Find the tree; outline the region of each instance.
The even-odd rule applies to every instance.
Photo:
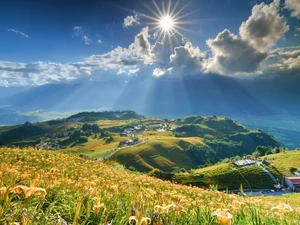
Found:
[[[93,124],[91,127],[91,130],[95,133],[97,133],[101,131],[98,125],[97,124]]]
[[[258,146],[255,151],[256,152],[257,152],[259,156],[263,156],[267,154],[271,154],[272,152],[272,147],[270,146]]]
[[[106,144],[108,144],[114,141],[113,137],[111,136],[107,139],[106,140]]]
[[[86,131],[91,129],[92,126],[86,123],[84,123],[81,129],[82,131]]]

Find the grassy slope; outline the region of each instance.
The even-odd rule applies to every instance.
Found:
[[[127,166],[132,166],[141,171],[148,171],[157,168],[169,172],[179,167],[190,169],[206,163],[209,160],[214,163],[225,157],[230,157],[238,154],[249,153],[253,152],[258,144],[264,144],[264,142],[257,142],[263,140],[272,141],[267,135],[257,131],[251,131],[232,120],[222,117],[212,117],[200,116],[196,117],[188,117],[176,120],[170,123],[173,125],[184,125],[176,130],[187,130],[187,137],[176,138],[171,131],[164,132],[148,131],[138,138],[149,140],[145,144],[138,146],[126,148],[115,155],[113,159],[118,161]],[[18,142],[9,142],[7,143],[23,146],[22,144],[30,144],[34,146],[36,140],[48,133],[52,133],[74,127],[81,127],[84,122],[66,122],[72,119],[82,119],[96,123],[105,131],[114,136],[114,141],[108,144],[102,139],[95,139],[90,136],[88,143],[74,146],[75,140],[70,140],[70,142],[65,142],[62,146],[71,148],[65,151],[87,155],[92,158],[97,158],[105,156],[111,151],[117,148],[120,141],[128,139],[119,137],[118,134],[123,131],[125,126],[131,126],[135,124],[143,124],[147,126],[151,129],[151,125],[165,123],[165,120],[153,118],[144,118],[137,114],[131,111],[125,111],[123,112],[107,112],[99,113],[85,112],[74,115],[65,120],[37,123],[30,127],[24,128],[24,125],[0,128],[0,139],[8,140],[7,133],[7,129],[11,129],[9,132],[16,134]],[[185,151],[190,146],[201,147],[195,151]],[[24,129],[32,129],[35,131],[29,132],[17,131],[21,128]],[[125,120],[121,118],[139,118],[134,120]],[[240,145],[240,140],[246,143],[245,145]],[[92,121],[99,118],[103,120]],[[116,120],[107,120],[111,118]],[[24,133],[23,137],[20,133]]]
[[[213,184],[217,184],[219,188],[224,189],[228,187],[230,189],[238,189],[240,184],[243,184],[243,187],[248,188],[274,188],[274,183],[270,177],[256,165],[252,166],[242,167],[238,167],[231,163],[223,163],[220,164],[204,168],[194,170],[190,173],[175,174],[174,180],[180,183],[196,185],[197,186],[208,187]],[[273,154],[266,156],[270,165],[264,165],[273,175],[281,180],[283,175],[292,175],[290,171],[290,167],[300,168],[300,151],[294,150],[296,151],[290,151],[277,154]],[[204,178],[200,178],[200,174],[204,175]]]
[[[243,225],[256,224],[281,225],[300,224],[299,194],[277,197],[260,197],[246,198],[198,188],[174,184],[143,175],[131,174],[121,169],[113,169],[102,163],[97,163],[85,160],[78,157],[50,151],[39,151],[32,149],[19,150],[15,149],[0,149],[0,187],[12,188],[16,185],[32,185],[45,189],[47,193],[45,198],[34,195],[26,199],[23,193],[18,193],[0,194],[0,224],[11,224],[23,220],[22,224],[33,225],[44,225],[57,224],[59,218],[61,224],[108,224],[128,225],[128,218],[138,214],[142,217],[149,217],[151,221],[150,225],[161,224],[170,224],[193,225],[203,224],[218,225],[218,219],[212,214],[217,210],[227,209],[232,216],[235,224]],[[293,212],[282,212],[275,215],[271,208],[281,203],[287,203],[293,208]],[[158,206],[170,205],[168,213],[158,208]],[[99,211],[95,207],[99,203]]]
[[[188,144],[201,145],[202,143],[202,139],[197,137],[183,138],[178,138],[174,137],[170,131],[161,132],[153,131],[146,131],[141,138],[147,140],[147,142],[141,145],[126,148],[115,154],[111,159],[117,161],[120,163],[127,166],[133,166],[139,171],[145,172],[156,168],[164,171],[169,172],[173,171],[177,167],[182,167],[188,169],[194,168],[196,166],[193,162],[184,152],[184,145]]]
[[[229,188],[230,189],[239,189],[241,183],[244,188],[274,188],[274,183],[270,177],[260,168],[256,165],[244,167],[238,167],[231,163],[224,163],[200,169],[194,170],[190,173],[176,174],[174,180],[180,183],[187,184],[191,184],[197,186],[204,187],[208,187],[211,185],[218,185],[218,188],[223,189]]]
[[[1,141],[5,143],[5,145],[20,145],[24,142],[32,141],[33,143],[38,139],[42,137],[47,133],[54,133],[59,131],[68,129],[74,127],[81,126],[81,123],[69,122],[68,123],[64,122],[63,122],[52,124],[49,122],[41,122],[30,125],[26,125],[22,124],[23,125],[8,126],[0,127],[0,143]]]
[[[300,152],[299,150],[295,150],[293,151],[289,151],[276,154],[274,154],[266,156],[266,157],[270,163],[274,165],[274,166],[269,165],[267,168],[273,173],[280,179],[282,178],[282,175],[287,175],[291,176],[293,174],[289,171],[292,167],[297,169],[300,168]]]
[[[224,117],[210,117],[202,116],[200,117],[188,117],[179,119],[172,122],[182,126],[174,130],[179,133],[186,132],[186,137],[174,137],[172,131],[163,132],[149,131],[144,133],[142,139],[148,139],[147,143],[140,146],[127,148],[114,155],[112,159],[128,167],[133,166],[139,171],[145,172],[154,169],[159,169],[169,173],[178,167],[188,169],[195,168],[200,164],[204,164],[205,160],[209,159],[216,162],[223,158],[237,155],[250,154],[255,150],[256,146],[271,143],[272,146],[278,144],[273,138],[260,131],[251,131],[234,121]],[[185,150],[190,146],[200,147],[199,154],[196,149],[193,154]],[[148,121],[154,123],[164,123],[155,119],[145,119],[143,121]],[[212,155],[215,159],[211,158]],[[198,161],[194,159],[200,159]]]

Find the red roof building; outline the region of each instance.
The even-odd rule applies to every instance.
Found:
[[[286,185],[290,188],[300,188],[300,177],[286,177],[285,180]]]

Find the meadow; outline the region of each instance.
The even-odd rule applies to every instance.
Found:
[[[281,153],[275,154],[273,154],[266,156],[267,159],[270,164],[267,168],[280,179],[284,176],[293,176],[292,169],[297,170],[300,166],[300,150],[298,149],[299,150],[290,151],[286,151]]]
[[[264,224],[269,225],[300,224],[300,195],[296,194],[277,197],[251,197],[234,195],[216,191],[215,189],[206,190],[191,186],[185,186],[143,175],[126,171],[122,166],[116,164],[110,165],[83,159],[76,155],[68,155],[53,151],[38,150],[31,148],[26,149],[2,148],[0,152],[0,224],[45,225],[59,224],[66,225],[71,224],[124,225],[128,224],[137,225],[154,225],[171,224],[175,225],[222,224],[257,225]]]
[[[241,184],[242,184],[244,188],[255,189],[270,189],[274,188],[275,183],[269,176],[267,173],[262,170],[259,166],[255,165],[240,167],[237,166],[233,163],[223,163],[199,169],[194,169],[189,173],[179,173],[174,175],[173,179],[179,183],[185,184],[189,184],[201,187],[208,187],[217,184],[219,189],[225,190],[227,188],[230,190],[238,189]]]

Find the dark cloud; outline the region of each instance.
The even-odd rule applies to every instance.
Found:
[[[276,41],[284,37],[284,34],[290,29],[285,18],[279,14],[280,4],[280,0],[273,0],[275,1],[269,4],[262,3],[254,6],[252,10],[252,14],[247,21],[243,22],[240,28],[240,34],[243,40],[247,41],[254,47],[260,51],[263,51],[273,46]]]
[[[202,53],[198,47],[193,47],[191,43],[189,42],[183,46],[177,47],[173,50],[176,52],[172,55],[170,57],[172,68],[172,74],[174,74],[184,76],[199,74],[202,70],[203,64],[203,60],[205,55]]]
[[[173,53],[174,55],[174,50],[176,47],[183,46],[185,45],[186,41],[181,34],[177,33],[172,34],[174,35],[165,35],[161,41],[160,42],[156,42],[153,48],[153,52],[155,56],[155,61],[158,65],[159,67],[164,68],[169,68],[170,66],[170,57]]]
[[[142,29],[142,30],[139,34],[135,36],[135,42],[128,48],[132,48],[136,53],[139,56],[144,59],[144,64],[151,64],[153,61],[153,57],[154,57],[151,50],[151,45],[148,39],[149,35],[148,33],[149,29],[150,28],[146,27]]]
[[[261,62],[267,57],[267,53],[261,53],[251,46],[248,42],[241,39],[236,36],[227,29],[222,32],[218,34],[216,38],[207,40],[207,44],[210,48],[213,54],[213,56],[206,61],[206,72],[215,72],[215,73],[232,75],[242,73],[253,73],[257,71]]]

